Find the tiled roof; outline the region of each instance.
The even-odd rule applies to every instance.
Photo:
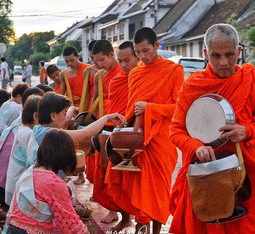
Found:
[[[205,33],[208,28],[212,25],[218,23],[227,23],[231,16],[237,17],[237,18],[246,11],[249,6],[249,5],[253,0],[226,0],[215,4],[200,21],[196,26],[183,36],[183,37],[187,38],[197,36]]]
[[[103,15],[107,13],[112,10],[112,8],[116,6],[117,4],[121,2],[121,0],[114,0],[103,12],[101,15]]]
[[[175,4],[173,5],[165,16],[158,22],[154,28],[157,34],[161,34],[167,32],[180,17],[193,5],[196,0],[180,0]]]
[[[127,15],[138,11],[143,10],[142,5],[149,1],[147,0],[138,0],[137,3],[132,6],[124,15]]]

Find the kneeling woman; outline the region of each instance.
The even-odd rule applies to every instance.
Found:
[[[6,233],[60,233],[64,234],[81,233],[88,233],[86,228],[73,208],[71,198],[66,184],[57,174],[60,169],[67,173],[74,171],[76,164],[76,160],[74,144],[72,139],[64,130],[52,129],[47,132],[42,142],[39,147],[37,154],[37,161],[35,166],[31,166],[24,172],[16,183],[16,187],[7,220],[8,227]]]

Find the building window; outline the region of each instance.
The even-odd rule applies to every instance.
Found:
[[[119,40],[124,40],[125,36],[124,35],[124,25],[125,24],[121,23],[118,25],[119,29]]]
[[[113,32],[113,27],[111,27],[107,29],[107,40],[111,42],[112,42]]]
[[[193,57],[193,43],[192,41],[189,45],[190,57]]]
[[[133,39],[135,32],[136,28],[135,27],[135,23],[131,23],[133,24],[129,24],[129,40],[133,40]]]
[[[182,56],[187,56],[187,46],[188,45],[184,44],[182,46]]]
[[[199,41],[199,56],[202,57],[203,57],[203,41]]]
[[[102,40],[106,40],[106,30],[104,29],[102,29],[101,34],[101,38]]]
[[[181,49],[180,45],[177,45],[176,47],[176,51],[177,55],[181,55]]]
[[[113,26],[113,42],[118,41],[118,25],[117,24]]]

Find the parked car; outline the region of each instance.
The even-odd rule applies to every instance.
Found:
[[[206,66],[206,60],[204,58],[198,57],[187,57],[177,56],[173,56],[169,59],[178,64],[184,65],[183,66],[184,70],[184,74],[186,78],[187,77],[192,73],[196,71],[203,70]]]
[[[18,65],[14,65],[13,74],[16,75],[22,75],[23,73],[23,71],[22,66]]]

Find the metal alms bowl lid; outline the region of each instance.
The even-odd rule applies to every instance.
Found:
[[[198,139],[204,143],[204,144],[211,145],[215,144],[219,139],[221,132],[219,132],[219,128],[220,128],[227,124],[235,124],[235,115],[232,107],[227,100],[223,97],[217,94],[208,94],[200,97],[193,102],[190,107],[187,113],[186,118],[186,128],[190,136],[194,138]]]

